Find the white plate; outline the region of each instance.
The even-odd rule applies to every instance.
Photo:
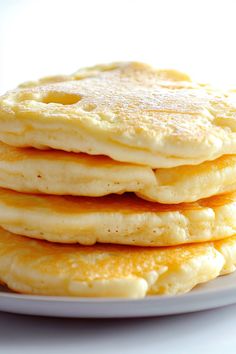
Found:
[[[204,285],[198,286],[188,294],[176,296],[154,296],[139,300],[113,299],[77,298],[61,297],[33,296],[16,294],[9,292],[4,288],[0,286],[0,311],[31,315],[86,318],[144,317],[145,316],[158,316],[191,312],[209,309],[236,303],[236,273],[229,275],[217,279]]]

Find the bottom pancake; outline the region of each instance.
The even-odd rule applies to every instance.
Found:
[[[220,275],[234,271],[236,262],[236,236],[219,241],[181,246],[160,248],[150,248],[110,245],[102,245],[88,246],[55,244],[44,241],[33,240],[20,236],[14,235],[0,228],[0,281],[6,284],[11,289],[20,293],[44,295],[98,297],[116,297],[141,298],[147,295],[161,295],[165,294],[172,295],[189,292],[196,285],[213,279]]]

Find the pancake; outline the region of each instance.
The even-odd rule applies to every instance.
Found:
[[[132,194],[123,196],[113,195],[102,197],[81,197],[38,195],[25,194],[8,190],[0,189],[0,225],[5,229],[14,233],[55,242],[66,243],[80,243],[86,245],[92,245],[97,242],[143,246],[163,246],[205,241],[219,239],[231,236],[236,233],[236,193],[229,194],[203,199],[198,202],[174,205],[168,205],[149,202],[141,199]]]
[[[54,194],[59,195],[73,195],[97,197],[114,193],[135,192],[139,197],[160,203],[173,204],[185,202],[191,202],[217,194],[236,190],[236,155],[226,155],[214,161],[210,161],[194,166],[181,166],[173,168],[152,170],[150,167],[118,162],[104,156],[96,156],[80,153],[70,153],[57,150],[47,150],[43,151],[32,148],[15,148],[0,142],[0,186],[21,192]]]
[[[0,280],[13,290],[17,292],[29,294],[66,296],[101,297],[116,297],[141,298],[147,295],[173,295],[188,292],[196,285],[213,279],[222,274],[230,273],[235,270],[236,258],[236,237],[208,243],[162,248],[149,248],[103,245],[96,245],[92,247],[75,245],[74,246],[53,244],[45,241],[35,241],[0,230]]]
[[[73,75],[48,78],[26,84],[2,96],[0,100],[0,140],[10,145],[22,147],[30,146],[43,149],[48,147],[67,151],[82,152],[94,155],[106,155],[117,161],[127,162],[149,166],[153,168],[167,168],[185,165],[195,165],[209,160],[213,160],[223,155],[236,153],[236,94],[232,92],[222,92],[191,82],[187,75],[173,71],[156,70],[147,65],[138,63],[114,63],[80,70]]]
[[[150,186],[156,186],[156,180],[154,172],[149,167],[117,162],[105,156],[96,156],[80,153],[70,153],[57,150],[41,150],[30,148],[17,148],[1,143],[0,144],[0,186],[11,189],[23,192],[29,192],[65,195],[96,196],[101,196],[113,193],[122,193],[126,191],[134,192],[136,191],[140,192]]]

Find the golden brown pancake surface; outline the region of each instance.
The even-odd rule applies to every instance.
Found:
[[[173,295],[189,291],[197,284],[208,281],[222,274],[226,274],[235,270],[236,256],[236,240],[235,236],[221,241],[164,248],[150,248],[103,245],[96,245],[92,247],[75,245],[74,246],[53,244],[45,241],[38,241],[11,234],[1,229],[0,234],[0,281],[6,284],[11,289],[21,293],[44,295],[49,295],[109,297],[121,297],[140,298],[146,295],[163,294]]]

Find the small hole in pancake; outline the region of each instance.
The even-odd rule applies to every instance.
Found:
[[[80,95],[62,92],[48,92],[43,98],[41,102],[48,104],[53,103],[64,105],[71,105],[76,103],[80,101],[81,100],[81,96]]]

